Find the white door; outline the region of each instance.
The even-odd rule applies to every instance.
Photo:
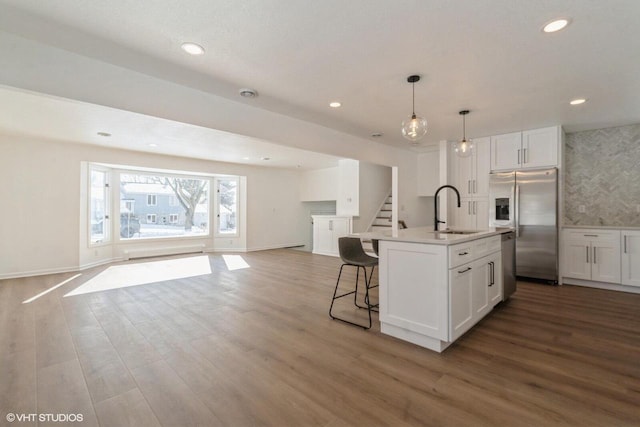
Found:
[[[489,286],[492,282],[492,267],[489,263],[489,261],[486,257],[473,263],[472,262],[473,274],[472,305],[473,309],[474,323],[475,323],[487,314],[493,308],[489,303]]]
[[[449,341],[455,340],[470,328],[474,324],[473,315],[472,298],[473,270],[470,264],[466,264],[450,270],[449,287],[450,308],[449,315],[450,316],[449,323],[450,327],[449,334]]]
[[[622,231],[622,275],[621,280],[623,285],[640,286],[640,231]]]
[[[506,134],[491,137],[491,170],[509,170],[521,168],[522,158],[522,132],[517,132],[515,133]]]
[[[591,247],[588,240],[575,239],[577,240],[566,240],[564,247],[564,259],[565,267],[564,276],[567,277],[587,280],[591,280]]]
[[[314,235],[317,239],[317,242],[314,242],[314,252],[325,254],[333,253],[338,254],[337,243],[333,243],[332,220],[325,218],[320,219],[316,218],[314,221]]]
[[[490,306],[493,307],[497,304],[502,301],[503,295],[503,285],[502,264],[502,260],[501,253],[499,252],[493,254],[489,256],[488,262],[494,264],[490,267],[492,268],[489,286],[489,298]]]
[[[527,131],[522,132],[522,166],[527,168],[540,167],[557,166],[558,160],[558,127],[545,128]]]
[[[620,247],[619,243],[599,242],[594,242],[592,245],[592,263],[591,274],[592,280],[597,281],[613,283],[621,283],[621,270],[620,265],[621,261],[620,256]]]

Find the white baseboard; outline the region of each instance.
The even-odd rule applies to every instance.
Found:
[[[246,253],[248,249],[244,248],[240,248],[234,247],[229,248],[219,247],[214,247],[216,248],[211,248],[206,250],[205,252],[208,253],[218,253],[222,252],[241,253]]]
[[[72,272],[76,272],[80,269],[76,266],[70,267],[64,267],[48,269],[30,270],[32,271],[16,272],[4,273],[0,274],[0,280],[5,279],[10,279],[26,277],[47,275],[51,274],[55,274]]]
[[[116,257],[118,258],[113,258],[82,264],[79,266],[79,270],[82,271],[91,268],[111,263],[125,261],[126,259],[122,257]]]
[[[568,285],[572,285],[588,287],[601,289],[618,291],[631,293],[640,294],[640,287],[630,286],[618,284],[609,283],[594,281],[589,281],[580,279],[568,278],[563,278],[563,284]]]
[[[271,246],[255,247],[247,248],[246,252],[260,251],[265,250],[279,249],[286,248],[290,248],[300,246],[304,246],[304,243],[287,243],[289,244],[269,245]]]

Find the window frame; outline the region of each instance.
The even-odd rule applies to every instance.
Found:
[[[147,206],[157,206],[157,200],[158,198],[156,194],[147,194]],[[153,198],[153,203],[150,203],[150,198]]]
[[[215,192],[215,201],[213,214],[214,218],[213,224],[215,228],[213,234],[215,238],[235,238],[240,237],[240,208],[241,210],[240,201],[240,176],[216,176],[213,181]],[[222,233],[219,231],[220,213],[220,181],[230,181],[232,180],[236,182],[236,231],[233,233]]]
[[[88,247],[97,247],[109,245],[113,243],[113,234],[112,230],[113,224],[112,205],[112,191],[111,180],[113,175],[111,169],[94,164],[89,164],[87,168],[87,235]],[[92,174],[95,171],[103,173],[105,178],[104,196],[104,200],[103,239],[99,241],[93,241],[92,236]]]

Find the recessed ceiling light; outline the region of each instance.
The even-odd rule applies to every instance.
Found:
[[[201,46],[195,43],[191,42],[186,42],[181,45],[182,49],[186,52],[192,55],[203,55],[205,51],[205,49]]]
[[[571,101],[570,102],[571,105],[578,105],[582,104],[586,102],[586,99],[582,98],[578,98],[580,99],[575,99]]]
[[[371,137],[377,138],[383,136],[383,133],[379,132],[376,132],[371,134]]]
[[[243,157],[243,160],[250,160],[250,157]]]
[[[543,31],[547,33],[550,33],[559,31],[563,29],[569,24],[569,20],[567,19],[558,19],[551,22],[550,22],[543,27]]]
[[[262,157],[261,160],[266,161],[268,161],[272,159],[269,157]]]
[[[148,146],[151,147],[157,147],[158,145],[154,143],[149,143]]]
[[[110,133],[101,131],[96,133],[98,134],[96,135],[103,137],[110,137],[111,135]]]
[[[333,108],[337,108],[341,107],[341,103],[337,101],[336,101],[329,103],[329,106]]]
[[[239,94],[243,97],[248,98],[254,98],[258,96],[257,91],[253,89],[247,88],[243,88],[239,90]]]

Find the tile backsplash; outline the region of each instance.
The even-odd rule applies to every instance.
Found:
[[[601,226],[640,226],[640,152],[640,124],[572,133],[566,134],[564,185],[564,225]]]

